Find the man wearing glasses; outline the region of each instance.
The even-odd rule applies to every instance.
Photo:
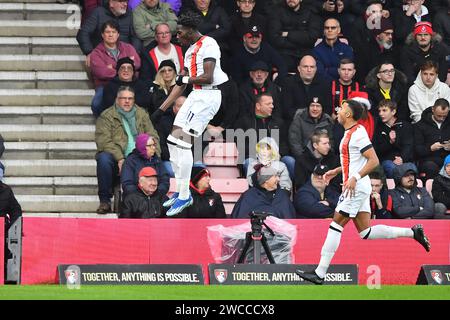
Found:
[[[402,72],[395,68],[394,64],[388,62],[382,63],[371,71],[366,78],[366,89],[369,95],[369,99],[374,107],[370,110],[375,119],[379,118],[377,107],[381,101],[385,99],[394,101],[397,106],[397,111],[396,116],[399,120],[410,121],[410,111],[407,104],[408,90],[408,84],[406,75]]]
[[[169,3],[160,2],[159,0],[144,0],[133,10],[133,24],[136,34],[143,42],[143,46],[146,47],[156,38],[157,28],[158,24],[164,22],[169,28],[171,34],[176,32],[177,18]]]
[[[126,157],[132,152],[135,147],[136,137],[142,133],[146,133],[153,137],[157,143],[156,148],[156,153],[159,157],[161,153],[159,142],[159,137],[146,111],[135,104],[135,95],[134,90],[130,87],[124,86],[119,88],[115,104],[103,112],[98,119],[96,123],[95,139],[97,146],[97,152],[96,156],[97,166],[98,192],[100,204],[97,210],[97,214],[105,214],[111,212],[111,204],[112,190],[122,170],[122,166]]]

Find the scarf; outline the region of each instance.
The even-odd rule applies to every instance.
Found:
[[[116,105],[115,107],[122,120],[124,127],[128,137],[128,141],[127,146],[125,152],[125,156],[127,156],[131,153],[135,146],[135,142],[137,134],[138,134],[137,130],[136,121],[136,109],[134,106],[131,110],[127,112],[125,111],[121,108]]]

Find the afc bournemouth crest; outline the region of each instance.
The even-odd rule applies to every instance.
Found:
[[[228,270],[224,269],[215,269],[214,271],[214,275],[216,279],[219,283],[224,283],[226,281],[228,274]]]
[[[68,269],[66,270],[65,271],[66,283],[69,284],[75,284],[79,283],[79,274],[77,270],[72,269]]]
[[[442,274],[440,270],[432,270],[430,271],[432,279],[438,284],[442,284],[443,280],[443,278]]]

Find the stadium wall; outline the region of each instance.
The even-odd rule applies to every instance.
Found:
[[[208,263],[214,263],[207,241],[207,226],[222,224],[226,226],[238,225],[249,220],[215,219],[159,219],[139,220],[48,218],[30,218],[23,218],[23,235],[21,284],[56,283],[58,264],[186,264],[202,264],[206,280]],[[372,225],[384,223],[394,226],[409,227],[417,223],[422,223],[432,244],[431,252],[427,253],[418,243],[410,239],[382,240],[361,240],[354,226],[349,224],[343,234],[340,248],[332,262],[336,264],[359,264],[359,283],[364,285],[371,274],[366,272],[370,266],[378,266],[381,271],[382,284],[415,284],[422,264],[450,264],[450,221],[406,220],[375,220]],[[298,237],[294,250],[296,264],[311,264],[318,263],[322,244],[327,232],[330,220],[305,220],[287,220],[298,227]]]

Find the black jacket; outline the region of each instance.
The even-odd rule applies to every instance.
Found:
[[[333,216],[340,194],[332,188],[327,186],[324,193],[324,197],[322,200],[318,190],[314,187],[309,180],[305,185],[298,190],[294,198],[294,205],[296,209],[297,215],[300,218],[330,218]],[[329,206],[319,202],[325,200],[329,202]]]
[[[395,75],[390,92],[390,97],[392,101],[396,102],[397,106],[397,117],[401,120],[410,121],[410,111],[408,105],[408,80],[405,74],[399,70],[395,68]],[[377,77],[377,67],[374,67],[369,73],[366,78],[366,92],[368,93],[370,102],[372,107],[371,107],[370,111],[374,117],[374,119],[379,119],[378,109],[377,107],[380,101],[385,99],[380,91],[380,87],[378,83],[379,79]]]
[[[133,88],[135,92],[135,103],[139,106],[147,110],[149,108],[151,100],[151,95],[149,91],[149,86],[147,81],[147,83],[141,80],[136,79],[130,82],[123,82],[117,76],[108,82],[104,88],[101,109],[102,107],[102,111],[114,105],[117,95],[118,90],[120,86],[129,86]]]
[[[441,175],[442,174],[437,174],[434,178],[432,186],[432,192],[433,200],[437,203],[442,203],[448,208],[446,209],[450,209],[450,179]]]
[[[259,211],[271,213],[274,216],[281,219],[290,219],[295,218],[295,209],[289,197],[288,193],[279,187],[275,191],[271,192],[258,187],[252,187],[245,191],[236,203],[231,214],[231,218],[249,219],[249,214],[253,211]]]
[[[120,32],[119,40],[133,45],[133,46],[139,54],[142,48],[142,42],[136,35],[133,28],[132,12],[129,9],[124,15],[117,17],[108,9],[106,4],[104,7],[97,7],[85,21],[79,30],[76,37],[82,51],[86,56],[102,41],[101,32],[101,28],[104,23],[110,20],[114,20],[119,24]]]
[[[315,166],[320,163],[320,164],[327,165],[330,170],[340,166],[340,162],[339,157],[330,150],[328,154],[320,159],[316,158],[313,153],[311,143],[308,143],[307,147],[304,152],[300,157],[296,159],[295,168],[295,184],[296,190],[300,188],[308,182],[310,178]],[[340,185],[342,182],[342,175],[340,174],[331,180],[330,184],[336,192],[341,192],[342,189]]]
[[[220,126],[225,129],[233,128],[237,117],[239,112],[239,97],[238,88],[236,84],[233,80],[229,80],[224,83],[217,86],[221,91],[222,96],[221,105],[217,113],[210,122],[210,124],[216,126]]]
[[[229,45],[232,52],[235,52],[242,45],[243,39],[243,35],[250,29],[254,26],[257,26],[259,31],[263,34],[263,36],[267,35],[267,19],[263,16],[253,11],[251,17],[247,18],[243,18],[240,12],[237,12],[232,15],[230,19],[231,21],[231,28],[229,38]]]
[[[239,117],[236,122],[235,129],[241,129],[245,132],[250,129],[252,129],[251,133],[256,132],[256,142],[267,136],[274,138],[279,146],[279,152],[281,156],[289,155],[289,150],[287,132],[287,128],[282,119],[275,116],[269,117],[264,119],[258,118],[253,114],[248,113]],[[255,152],[255,144],[250,145],[250,139],[237,136],[236,138],[236,142],[239,147],[244,142],[239,140],[245,139],[245,159],[250,158],[248,157],[256,158]]]
[[[393,204],[392,201],[392,197],[389,193],[387,188],[386,185],[383,185],[380,194],[382,205],[383,206],[380,210],[378,207],[375,200],[371,197],[370,200],[371,212],[372,218],[381,219],[388,219],[392,218],[392,208]]]
[[[450,152],[443,149],[431,152],[430,146],[436,142],[440,142],[450,140],[450,117],[448,116],[439,129],[436,124],[432,119],[432,106],[423,111],[422,116],[420,121],[413,125],[414,131],[415,152],[417,159],[422,161],[429,160],[438,163],[443,163],[445,158]]]
[[[375,128],[374,139],[374,146],[377,154],[381,162],[385,160],[394,160],[396,156],[400,156],[404,162],[414,162],[414,139],[412,126],[409,122],[400,120],[395,123],[393,127],[390,127],[385,124],[379,119]],[[391,130],[394,130],[396,134],[396,141],[391,145],[389,134]]]
[[[139,189],[139,191],[126,195],[123,202],[121,213],[119,214],[119,218],[143,219],[146,218],[160,218],[165,217],[166,209],[161,205],[164,201],[168,200],[168,197],[157,192],[152,195],[153,196],[148,196]]]
[[[210,188],[208,189],[202,194],[195,188],[190,187],[191,194],[193,198],[193,205],[185,209],[178,215],[175,217],[182,218],[227,218],[223,202],[221,196]]]
[[[273,113],[275,116],[282,117],[281,94],[281,88],[276,84],[269,80],[266,80],[265,84],[260,88],[255,87],[250,79],[245,82],[239,86],[239,115],[246,114],[250,114],[254,113],[254,110],[257,96],[263,93],[269,93],[272,95],[274,108]]]
[[[286,78],[282,87],[283,95],[282,94],[283,117],[290,124],[297,110],[298,109],[307,108],[314,97],[318,97],[322,105],[324,113],[331,115],[332,106],[331,87],[331,82],[323,78],[317,74],[310,85],[305,85],[299,75],[297,74],[294,76]]]
[[[22,216],[22,210],[20,205],[15,197],[11,187],[7,185],[0,181],[0,217],[5,217],[5,227],[7,228],[20,217]]]
[[[289,8],[285,1],[281,6],[277,7],[272,13],[269,18],[269,27],[268,36],[269,40],[279,53],[292,56],[299,58],[305,54],[310,52],[313,47],[315,42],[322,34],[322,25],[321,18],[315,14],[306,6],[301,5],[299,10],[296,12]],[[282,37],[282,32],[288,32],[288,37]]]
[[[169,161],[170,155],[167,144],[167,137],[171,132],[173,123],[175,119],[175,115],[171,107],[164,112],[159,108],[151,114],[151,120],[155,127],[158,133],[160,139],[161,155],[161,160],[165,161]]]
[[[438,76],[439,80],[445,83],[447,78],[448,65],[447,64],[446,57],[448,53],[447,47],[442,44],[442,37],[439,35],[434,35],[432,39],[432,45],[429,51],[425,52],[421,50],[414,38],[410,35],[407,40],[406,44],[402,51],[400,66],[402,71],[404,72],[408,79],[409,84],[413,84],[420,70],[421,65],[427,60],[431,60],[439,64]]]
[[[414,26],[417,22],[414,16],[406,16],[405,12],[404,12],[402,7],[394,9],[391,14],[394,26],[394,41],[400,44],[403,44],[408,35],[414,30]],[[430,13],[425,15],[421,16],[421,21],[426,21],[431,22],[431,17]]]
[[[277,81],[283,79],[287,74],[287,67],[284,61],[280,55],[271,45],[264,41],[261,44],[260,49],[257,53],[253,54],[247,51],[241,41],[241,42],[237,49],[234,53],[232,58],[231,71],[230,69],[231,76],[237,83],[241,84],[250,79],[249,75],[250,69],[256,61],[262,61],[266,63],[270,71],[275,67],[278,73]],[[269,78],[272,79],[272,72],[269,72]]]

